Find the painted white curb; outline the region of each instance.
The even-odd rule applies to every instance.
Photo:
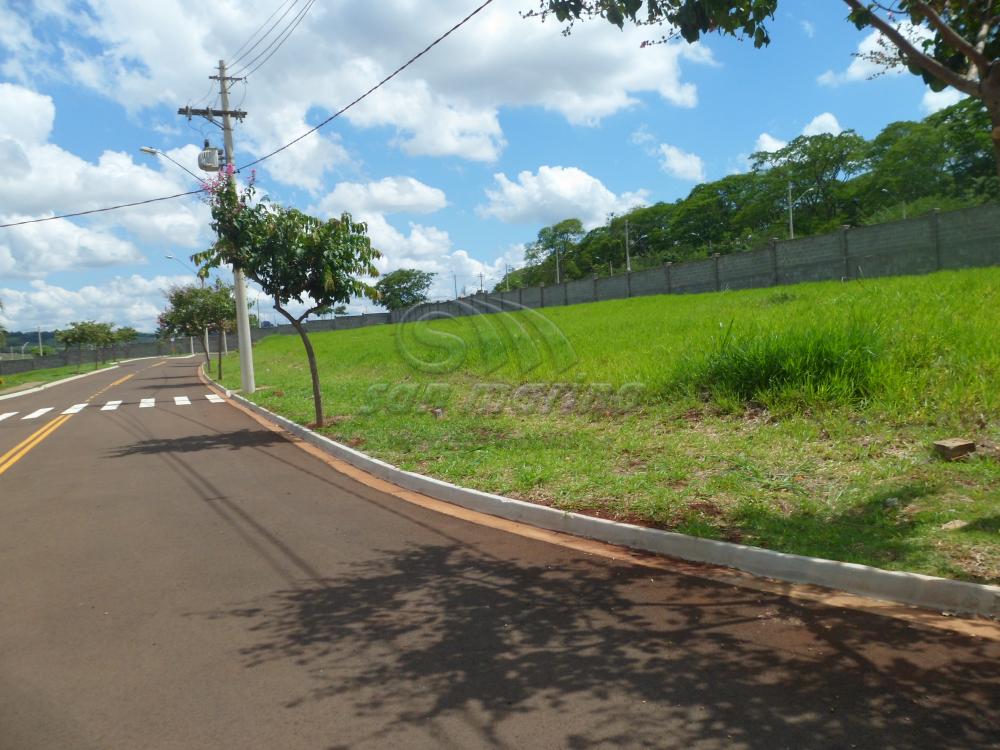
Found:
[[[5,400],[43,391],[43,390],[70,382],[118,368],[118,364],[107,367],[44,384],[43,385],[9,394],[0,396],[0,400]]]
[[[700,538],[577,514],[466,488],[403,470],[336,442],[227,390],[228,396],[327,453],[377,477],[407,489],[475,511],[551,530],[682,559],[739,569],[756,575],[790,582],[812,584],[866,596],[935,610],[1000,617],[1000,586],[977,584],[912,573],[889,571],[863,565],[777,552],[755,547]]]

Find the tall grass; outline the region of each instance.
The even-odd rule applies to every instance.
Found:
[[[766,328],[758,325],[737,327],[734,321],[704,354],[685,357],[676,368],[671,385],[676,389],[710,397],[718,403],[757,402],[767,405],[822,402],[836,404],[861,403],[874,393],[879,386],[876,366],[884,355],[885,343],[881,326],[869,317],[856,315],[844,322],[833,322],[783,328]]]

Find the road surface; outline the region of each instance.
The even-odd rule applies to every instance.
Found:
[[[337,472],[210,393],[196,378],[196,359],[138,361],[0,404],[0,483],[0,746],[3,750],[145,748],[576,748],[619,747],[708,748],[1000,748],[1000,643],[857,611],[839,609],[595,556],[486,527],[411,505]]]

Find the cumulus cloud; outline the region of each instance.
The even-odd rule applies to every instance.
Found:
[[[442,190],[430,186],[412,177],[395,176],[368,183],[340,182],[319,203],[318,210],[325,215],[334,216],[346,211],[356,216],[402,212],[423,214],[436,212],[448,206],[446,196]]]
[[[814,23],[808,20],[801,20],[800,24],[804,34],[810,39],[815,37],[816,29]]]
[[[867,80],[880,75],[901,75],[906,69],[900,65],[888,68],[870,59],[873,54],[893,52],[895,48],[893,44],[884,38],[880,31],[875,30],[865,36],[859,44],[850,65],[842,71],[827,70],[816,79],[821,85],[833,87],[845,84]],[[896,26],[907,39],[918,43],[933,36],[930,30],[923,26],[915,26],[907,22]]]
[[[923,95],[921,105],[922,110],[927,114],[931,114],[945,108],[956,104],[966,97],[964,93],[952,88],[946,88],[939,92],[929,90]]]
[[[599,24],[581,25],[570,38],[561,37],[559,25],[522,19],[507,6],[489,7],[420,63],[345,115],[355,126],[390,128],[390,143],[412,155],[451,156],[486,162],[495,160],[506,144],[497,114],[501,107],[538,106],[558,113],[574,124],[592,124],[638,103],[638,94],[651,93],[676,106],[691,107],[697,103],[697,89],[682,77],[683,64],[715,65],[710,49],[701,45],[669,44],[641,49],[647,30],[635,27],[616,34]],[[84,14],[67,4],[33,5],[22,18],[37,27],[56,22],[70,26],[85,42],[74,45],[69,42],[49,53],[74,82],[100,92],[135,112],[158,105],[198,104],[221,50],[236,50],[256,29],[260,17],[237,4],[177,0],[153,5],[122,0],[93,3]],[[389,0],[359,9],[350,4],[316,4],[289,44],[250,78],[245,94],[247,149],[257,154],[304,131],[313,112],[335,111],[390,72],[399,62],[428,43],[428,29],[446,28],[469,11],[462,0],[422,4],[404,0]],[[276,160],[273,176],[283,181],[299,177],[301,186],[313,190],[318,176],[344,158],[335,139],[314,135],[295,146],[300,154],[312,147],[319,153],[287,158],[283,169]],[[17,32],[21,44],[37,43],[23,22]]]
[[[765,132],[759,135],[756,142],[754,152],[772,152],[780,150],[786,146],[787,142],[773,136]]]
[[[87,285],[75,290],[37,280],[32,281],[27,289],[0,289],[0,297],[4,302],[4,310],[0,315],[5,326],[12,330],[29,330],[39,326],[48,329],[64,327],[71,321],[89,319],[134,327],[141,331],[150,332],[155,329],[157,316],[165,306],[165,292],[170,286],[191,283],[190,276],[159,276],[148,278],[136,274],[126,277],[117,277],[102,285]]]
[[[92,163],[49,142],[56,109],[51,98],[15,84],[0,83],[0,100],[13,105],[0,108],[0,157],[5,167],[0,172],[0,218],[10,222],[70,210],[84,210],[188,191],[199,186],[173,164],[161,160],[138,164],[130,154],[106,150]],[[20,269],[25,259],[32,258],[31,269],[69,270],[75,267],[141,261],[141,256],[132,244],[117,237],[120,229],[139,242],[188,248],[205,244],[208,224],[208,208],[195,199],[181,199],[97,215],[88,220],[87,226],[61,221],[7,230],[0,239],[7,263],[13,262]],[[177,162],[195,164],[197,149],[193,146],[169,152]],[[7,270],[12,274],[38,276],[37,270]]]
[[[705,180],[705,170],[703,160],[696,154],[685,152],[674,146],[667,144],[661,144],[659,148],[660,162],[661,169],[672,176],[681,179],[696,182],[701,182]]]
[[[503,173],[494,174],[495,187],[485,190],[489,203],[476,208],[480,216],[496,218],[507,223],[550,224],[571,217],[579,218],[588,229],[603,224],[609,213],[620,213],[647,202],[649,192],[642,190],[614,195],[601,181],[577,167],[541,166],[536,173],[522,171],[513,182]]]
[[[843,130],[837,119],[832,113],[827,112],[816,116],[803,128],[802,135],[807,136],[813,136],[823,134],[829,134],[836,135],[840,134]]]

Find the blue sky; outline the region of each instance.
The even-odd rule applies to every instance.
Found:
[[[635,204],[681,199],[700,181],[747,169],[747,155],[806,134],[852,129],[869,138],[891,121],[920,118],[957,98],[930,94],[916,76],[890,73],[869,81],[873,68],[851,54],[874,44],[876,37],[845,22],[846,6],[837,0],[784,0],[771,26],[772,45],[766,49],[712,35],[693,47],[682,42],[640,49],[649,30],[618,30],[601,22],[582,25],[567,39],[557,25],[519,18],[535,0],[495,0],[491,7],[355,110],[258,168],[259,187],[276,200],[328,217],[346,210],[369,222],[371,238],[385,255],[380,268],[417,267],[439,273],[432,293],[443,298],[454,286],[478,289],[480,273],[488,285],[521,260],[524,245],[545,225],[575,215],[591,227]],[[302,7],[306,0],[221,0],[210,5],[190,0],[162,0],[155,4],[115,0],[0,0],[0,224],[180,192],[198,186],[174,164],[138,152],[143,144],[159,148],[192,169],[204,136],[221,146],[221,134],[213,125],[176,116],[178,105],[207,106],[213,65],[234,53],[278,6]],[[0,230],[0,319],[9,329],[54,328],[86,317],[152,330],[166,287],[192,278],[179,262],[209,243],[207,208],[194,198],[90,217]],[[236,131],[237,162],[241,164],[293,138],[366,89],[475,7],[469,0],[441,0],[429,6],[404,0],[365,4],[343,0],[318,0],[285,45],[232,94],[250,116]]]

